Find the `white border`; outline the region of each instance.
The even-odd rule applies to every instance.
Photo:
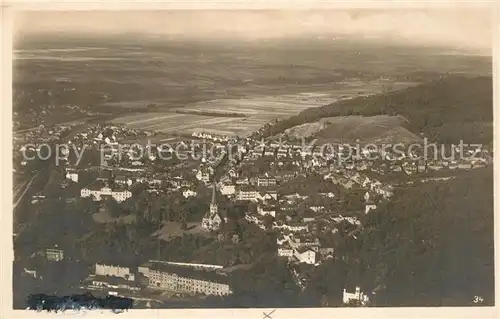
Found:
[[[500,13],[497,1],[421,1],[417,2],[401,1],[277,1],[168,1],[149,0],[148,2],[121,1],[73,1],[69,0],[59,1],[38,0],[34,1],[14,0],[3,1],[2,20],[2,89],[1,94],[3,101],[1,110],[2,150],[11,154],[12,140],[12,94],[11,90],[12,76],[12,52],[11,43],[12,17],[14,10],[102,10],[205,9],[298,9],[399,8],[428,8],[471,7],[478,8],[491,7],[495,15],[493,61],[494,89],[494,126],[495,136],[500,136],[500,125],[497,124],[499,113],[498,107],[500,99],[498,76],[499,68],[498,64],[500,26]],[[309,315],[320,318],[327,317],[384,318],[450,318],[495,318],[499,316],[498,307],[490,307],[470,308],[466,307],[446,308],[319,308],[278,309],[272,314],[272,319],[285,318],[289,319],[303,318]],[[0,215],[0,223],[5,231],[1,231],[1,259],[2,263],[1,272],[2,293],[0,299],[0,316],[7,318],[41,318],[47,316],[56,316],[52,313],[25,311],[12,311],[12,262],[13,258],[12,245],[12,160],[3,156],[1,161],[2,167],[2,211]],[[264,312],[269,313],[272,309],[177,309],[173,310],[133,310],[111,318],[157,318],[161,317],[178,318],[231,318],[235,317],[264,318]],[[495,215],[497,215],[500,193],[497,183],[500,173],[497,169],[499,160],[496,156],[494,160],[495,188]],[[116,316],[108,311],[103,312],[91,312],[78,314],[91,318]],[[500,276],[496,270],[496,305],[500,299]],[[499,257],[498,236],[495,236],[495,262]],[[500,140],[494,139],[494,153],[500,150]],[[495,218],[495,234],[498,234],[500,223],[498,218]],[[72,316],[71,312],[57,315]]]

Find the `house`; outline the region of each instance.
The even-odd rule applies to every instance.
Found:
[[[79,175],[78,174],[78,173],[72,170],[68,170],[66,174],[66,179],[68,179],[76,183],[78,182]]]
[[[236,192],[236,198],[237,200],[248,201],[246,200],[253,201],[258,201],[259,197],[259,192],[255,189],[251,187],[240,187]]]
[[[327,193],[319,193],[319,195],[327,198],[334,198],[336,196],[333,192],[329,192]]]
[[[275,150],[271,148],[265,148],[264,152],[264,156],[273,156],[273,158],[275,154]]]
[[[56,245],[54,248],[47,248],[45,251],[45,255],[47,260],[56,262],[60,261],[64,259],[64,251],[61,249]]]
[[[180,265],[161,263],[151,263],[142,265],[138,268],[148,279],[148,283],[149,287],[157,289],[192,294],[199,293],[207,295],[228,295],[232,293],[227,275],[219,273],[215,270],[203,269],[201,270],[196,268]]]
[[[367,202],[370,200],[370,194],[367,190],[367,193],[366,191],[363,197],[366,203]]]
[[[223,222],[225,222],[225,218],[219,213],[217,204],[216,199],[216,185],[214,182],[213,187],[212,200],[210,204],[210,208],[209,210],[202,219],[201,224],[202,228],[209,231],[214,231],[219,230]]]
[[[236,189],[235,185],[223,184],[220,186],[220,190],[221,194],[226,196],[229,195],[233,195],[236,193]]]
[[[341,182],[342,185],[347,189],[352,189],[353,185],[354,187],[354,182],[351,180],[347,180],[343,179]]]
[[[472,164],[470,163],[463,162],[458,164],[458,169],[470,169],[472,168]]]
[[[196,196],[197,194],[197,192],[189,189],[183,191],[183,197],[187,198]]]
[[[325,207],[323,206],[310,206],[309,209],[316,213],[322,211],[326,210],[325,209]]]
[[[95,263],[95,275],[102,276],[108,276],[119,277],[130,281],[134,281],[135,277],[134,273],[131,272],[129,267],[124,267],[104,264]]]
[[[131,186],[133,183],[131,179],[124,175],[119,174],[121,175],[116,175],[114,178],[114,182],[119,185],[124,185]]]
[[[140,291],[142,287],[137,283],[120,277],[110,276],[94,275],[90,275],[85,281],[85,286],[80,287],[85,289],[100,290],[108,290],[113,289],[113,290],[117,289],[133,291]]]
[[[238,175],[238,171],[234,168],[232,168],[228,171],[228,175],[232,178],[237,178],[239,174]]]
[[[278,196],[276,191],[266,191],[264,192],[259,192],[258,195],[259,195],[258,199],[265,202],[268,201],[278,200],[277,199]]]
[[[368,212],[377,208],[377,205],[373,204],[368,204],[368,202],[365,206],[365,214],[366,214],[370,213]]]
[[[297,193],[292,194],[286,195],[284,197],[289,200],[293,201],[294,200],[304,200],[308,198],[308,196],[306,195],[303,196]]]
[[[236,185],[249,185],[250,183],[248,178],[241,178],[236,180]]]
[[[288,157],[288,149],[281,148],[277,150],[277,158],[283,158]]]
[[[344,287],[343,294],[343,302],[344,304],[348,304],[352,302],[358,303],[362,305],[366,305],[369,301],[369,297],[361,292],[360,287],[356,287],[355,292],[353,293],[349,293]]]
[[[304,223],[293,223],[289,224],[285,224],[277,225],[279,224],[273,225],[274,230],[275,229],[287,229],[292,232],[308,231],[308,225]]]
[[[267,205],[259,204],[257,207],[257,213],[263,216],[268,215],[270,215],[275,218],[276,216],[276,207],[273,205]]]
[[[256,183],[258,187],[264,187],[275,186],[276,184],[276,179],[272,177],[264,176],[266,177],[259,177],[256,179]]]
[[[196,177],[198,180],[203,182],[206,183],[210,182],[211,174],[209,170],[203,169],[199,169],[196,174]]]
[[[313,249],[306,247],[302,247],[297,249],[294,251],[294,256],[300,263],[315,264],[316,262],[316,253]]]
[[[131,197],[132,197],[132,193],[128,190],[123,188],[121,189],[116,189],[112,190],[111,188],[107,187],[100,187],[96,186],[92,186],[85,188],[81,189],[81,197],[85,198],[86,197],[93,197],[94,201],[99,201],[103,199],[103,197],[111,197],[117,201],[117,202],[121,202],[126,200]]]

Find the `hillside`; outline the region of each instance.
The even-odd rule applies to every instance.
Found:
[[[366,286],[377,290],[377,305],[426,306],[438,306],[473,305],[474,296],[481,296],[484,300],[483,305],[494,304],[494,259],[493,210],[493,176],[492,167],[466,173],[450,181],[429,183],[396,191],[393,200],[369,215],[362,234],[349,248],[353,257],[358,258],[359,274],[352,274],[353,278],[364,277]]]
[[[323,118],[354,115],[372,116],[379,115],[400,115],[408,121],[403,126],[418,136],[422,133],[431,140],[443,143],[458,143],[462,139],[467,143],[478,143],[487,144],[492,142],[493,102],[492,77],[486,76],[478,77],[450,76],[401,90],[381,94],[341,101],[321,107],[307,109],[297,115],[282,121],[270,129],[267,133],[271,135],[277,134],[295,126],[315,122]]]
[[[286,130],[285,134],[297,138],[306,138],[314,136],[319,142],[330,143],[356,143],[358,139],[362,143],[370,143],[383,144],[405,142],[414,142],[422,140],[419,137],[407,130],[404,126],[406,122],[402,117],[396,116],[379,115],[375,116],[364,116],[353,115],[349,116],[344,116],[325,118],[321,119],[316,122],[303,124]]]

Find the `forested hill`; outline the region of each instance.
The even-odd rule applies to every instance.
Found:
[[[493,84],[491,76],[472,77],[458,76],[453,75],[401,90],[341,101],[321,107],[307,109],[297,115],[279,122],[268,131],[269,135],[281,133],[287,129],[297,125],[314,122],[322,118],[338,116],[357,115],[371,116],[384,114],[389,115],[402,115],[407,121],[406,128],[418,135],[422,132],[429,140],[444,143],[457,143],[462,140],[467,143],[475,143],[488,144],[492,142],[493,102]]]
[[[469,172],[465,175],[445,182],[428,183],[405,189],[399,189],[392,200],[369,215],[362,234],[351,248],[359,258],[360,277],[364,278],[369,289],[374,289],[378,286],[376,297],[377,305],[426,306],[440,306],[473,305],[475,296],[482,297],[482,305],[494,305],[494,297],[493,171],[491,166],[483,169]]]

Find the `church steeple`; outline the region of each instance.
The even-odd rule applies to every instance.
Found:
[[[212,200],[210,204],[210,211],[211,215],[216,214],[217,214],[218,210],[216,199],[216,185],[215,180],[213,184]]]
[[[212,198],[211,205],[216,205],[216,184],[214,180],[213,187]]]

